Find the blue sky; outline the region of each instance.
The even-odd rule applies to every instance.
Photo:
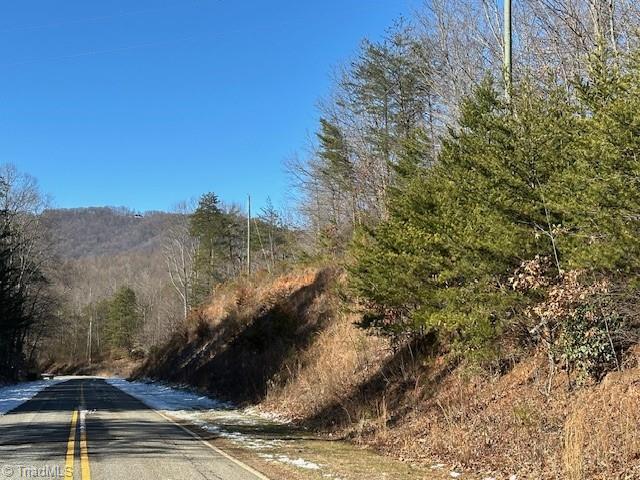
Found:
[[[134,0],[3,1],[0,8],[0,163],[10,163],[37,177],[44,191],[52,194],[55,206],[123,205],[137,210],[168,209],[177,202],[213,190],[228,202],[242,202],[250,191],[259,206],[269,194],[277,204],[285,200],[288,184],[282,160],[303,149],[317,124],[317,101],[329,92],[333,68],[349,60],[364,37],[378,39],[397,17],[410,14],[416,2],[412,0]]]

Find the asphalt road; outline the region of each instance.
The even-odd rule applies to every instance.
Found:
[[[70,380],[50,386],[16,409],[0,417],[0,480],[7,478],[57,478],[83,480],[170,480],[208,479],[231,480],[253,480],[266,478],[220,451],[189,429],[185,429],[150,409],[141,402],[100,379],[87,378]]]

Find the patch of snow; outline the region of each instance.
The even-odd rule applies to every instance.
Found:
[[[517,480],[517,475],[513,474],[509,476],[509,480]]]
[[[109,378],[104,380],[111,385],[120,389],[151,407],[157,410],[175,411],[190,410],[227,409],[231,407],[227,404],[210,398],[196,392],[184,389],[176,389],[161,383],[149,382],[130,382],[121,378]]]
[[[191,414],[192,415],[186,414],[179,415],[182,419],[187,419],[194,424],[206,431],[214,433],[221,437],[234,441],[236,443],[253,450],[264,450],[273,449],[283,445],[285,441],[279,440],[268,440],[257,438],[238,432],[228,431],[217,425],[211,424],[204,420],[200,419],[195,415]]]
[[[288,424],[292,423],[292,420],[283,415],[273,412],[263,411],[255,407],[247,407],[242,411],[248,415],[257,416],[267,420],[283,424]]]
[[[457,478],[461,477],[462,474],[458,472],[454,471],[452,471],[451,470],[450,475],[452,478]]]
[[[445,466],[445,464],[439,463],[437,464],[435,464],[430,467],[432,469],[443,469]]]
[[[278,455],[276,459],[280,462],[292,465],[300,468],[313,470],[317,470],[321,469],[320,465],[309,461],[307,461],[301,458],[296,459],[292,459],[285,455]]]
[[[16,408],[31,399],[42,390],[63,380],[58,378],[51,380],[42,380],[22,383],[0,387],[0,415],[3,415]]]

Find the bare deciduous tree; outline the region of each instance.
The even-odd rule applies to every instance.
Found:
[[[198,245],[197,239],[191,235],[189,225],[189,212],[185,204],[181,204],[178,208],[177,215],[169,229],[163,247],[164,256],[170,280],[173,287],[181,299],[183,310],[183,316],[185,320],[191,307],[191,297],[194,263]]]

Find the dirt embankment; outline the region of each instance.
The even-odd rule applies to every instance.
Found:
[[[562,372],[553,375],[550,389],[546,356],[533,350],[519,353],[495,373],[450,362],[430,337],[393,349],[386,340],[369,335],[355,326],[356,316],[346,310],[339,300],[340,270],[329,268],[304,270],[298,273],[220,287],[210,305],[194,314],[163,348],[156,350],[133,375],[189,384],[230,400],[280,414],[305,425],[362,442],[398,458],[429,465],[441,462],[504,479],[514,473],[520,478],[584,479],[589,478],[640,478],[640,369],[636,360],[629,361],[624,371],[610,374],[599,384],[570,390]]]

